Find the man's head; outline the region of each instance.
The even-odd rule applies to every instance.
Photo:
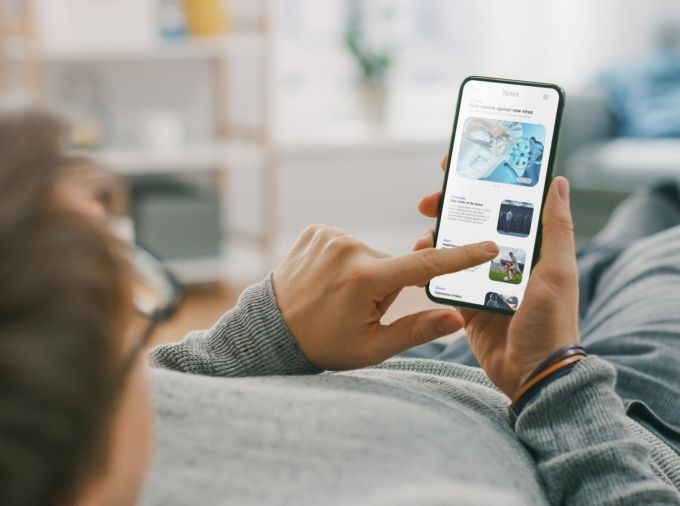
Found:
[[[509,252],[509,256],[513,259],[514,259],[514,254],[513,252]]]
[[[131,477],[126,485],[109,483],[120,458],[112,445],[124,446],[130,435],[120,430],[136,411],[145,411],[138,369],[123,388],[120,374],[124,350],[124,335],[130,319],[129,276],[120,248],[102,223],[85,215],[64,199],[58,190],[64,168],[73,163],[62,153],[63,127],[57,120],[38,112],[0,117],[0,504],[37,505],[114,502],[112,488],[133,486]],[[139,424],[149,417],[138,413]],[[146,435],[146,426],[136,428]]]

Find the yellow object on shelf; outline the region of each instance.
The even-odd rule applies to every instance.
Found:
[[[228,26],[227,17],[223,0],[184,0],[188,28],[191,35],[206,36],[210,36],[219,35],[225,32]]]

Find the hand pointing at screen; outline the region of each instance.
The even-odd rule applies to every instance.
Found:
[[[338,370],[358,368],[376,364],[407,349],[455,332],[464,324],[458,311],[444,307],[408,315],[388,325],[382,325],[381,319],[402,288],[422,284],[439,275],[460,271],[488,261],[497,255],[499,249],[492,241],[446,250],[425,249],[399,257],[392,257],[368,246],[339,229],[323,225],[312,225],[303,232],[290,252],[274,272],[273,283],[278,304],[284,319],[302,352],[311,363],[320,369]]]
[[[572,221],[569,200],[569,184],[565,177],[557,177],[551,183],[543,213],[543,228],[541,258],[532,272],[523,301],[515,315],[511,317],[480,311],[460,309],[471,348],[480,364],[492,381],[509,396],[513,397],[522,381],[544,358],[557,349],[580,341],[578,326],[578,279]],[[436,217],[441,194],[437,192],[422,199],[419,205],[420,212],[429,217]],[[433,247],[433,231],[429,231],[413,247],[417,251]],[[446,169],[447,158],[443,157],[441,164],[442,170]]]

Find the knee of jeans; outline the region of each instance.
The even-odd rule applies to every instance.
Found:
[[[649,287],[662,287],[667,290],[669,297],[675,292],[680,292],[680,225],[639,241],[626,250],[608,266],[599,279],[596,290],[600,296],[615,297],[626,290],[635,289],[640,297],[645,297],[645,293],[638,288],[641,283]]]
[[[637,241],[624,251],[619,260],[623,262],[634,262],[638,268],[645,268],[645,263],[650,261],[654,264],[659,265],[669,265],[676,266],[678,261],[680,261],[680,224],[677,225]]]

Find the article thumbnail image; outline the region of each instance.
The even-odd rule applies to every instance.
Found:
[[[514,296],[509,296],[494,292],[488,292],[485,297],[484,305],[488,307],[506,310],[510,310],[514,311],[517,310],[519,303],[518,297]]]
[[[521,284],[523,277],[523,273],[526,257],[526,253],[521,248],[510,248],[503,246],[499,246],[499,255],[491,261],[490,265],[489,278],[494,281],[516,284]]]
[[[462,177],[493,182],[524,186],[534,186],[538,183],[542,162],[546,131],[544,126],[536,124],[469,117],[464,123],[459,156],[456,167],[457,173]]]
[[[497,225],[497,232],[500,234],[521,237],[526,237],[529,235],[532,221],[534,208],[532,204],[529,203],[505,200],[501,202]]]

